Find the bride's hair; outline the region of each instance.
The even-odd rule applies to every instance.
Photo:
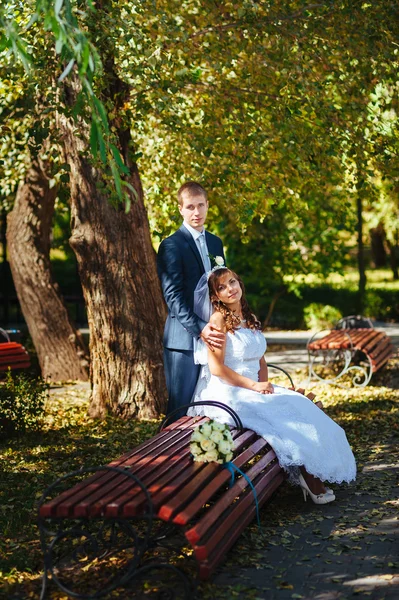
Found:
[[[241,304],[243,317],[246,321],[247,327],[253,330],[261,330],[261,323],[251,311],[245,296],[245,289],[244,284],[240,277],[233,271],[225,267],[221,267],[212,272],[208,280],[209,293],[213,308],[222,314],[225,320],[228,333],[234,331],[241,325],[240,317],[236,315],[221,301],[217,298],[217,286],[219,281],[226,273],[230,273],[238,282],[242,291]]]

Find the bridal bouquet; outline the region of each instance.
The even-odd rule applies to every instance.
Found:
[[[190,450],[193,456],[193,460],[197,462],[217,462],[221,464],[231,461],[233,457],[233,449],[234,445],[231,433],[227,425],[211,420],[195,428],[192,434],[190,442]]]

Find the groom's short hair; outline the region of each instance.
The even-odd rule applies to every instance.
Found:
[[[179,206],[183,206],[183,199],[182,195],[185,191],[189,196],[197,196],[201,195],[205,197],[206,202],[208,199],[206,190],[204,189],[202,185],[194,181],[187,181],[180,187],[177,194]]]

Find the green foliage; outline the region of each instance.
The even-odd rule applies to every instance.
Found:
[[[34,431],[40,429],[43,423],[44,405],[48,392],[48,385],[41,379],[31,379],[23,374],[13,376],[10,370],[7,374],[5,382],[0,387],[0,436],[5,437],[16,434],[21,434],[27,431]]]
[[[359,313],[359,296],[356,290],[348,288],[335,288],[328,285],[300,285],[297,290],[297,294],[288,293],[279,298],[275,307],[270,325],[285,328],[301,328],[305,326],[304,314],[306,307],[313,303],[323,306],[328,305],[333,307],[344,316]],[[399,320],[399,294],[398,290],[382,289],[375,290],[371,289],[366,291],[363,313],[368,316],[381,321],[392,322]],[[268,296],[258,299],[257,310],[260,317],[264,319],[268,310],[272,296]]]
[[[40,0],[21,4],[8,0],[1,12],[4,51],[0,53],[0,70],[7,74],[0,98],[0,121],[7,122],[6,142],[0,153],[5,158],[0,172],[4,193],[11,197],[28,161],[25,150],[28,140],[49,131],[53,143],[58,144],[56,129],[48,126],[57,111],[90,123],[90,139],[84,154],[102,172],[105,185],[114,182],[116,200],[126,192],[134,199],[135,190],[123,179],[127,166],[138,162],[147,197],[148,212],[156,243],[180,223],[174,194],[182,181],[189,178],[200,179],[210,191],[210,223],[223,237],[234,265],[250,265],[250,278],[266,290],[271,282],[278,286],[285,274],[320,273],[325,275],[345,265],[347,249],[353,242],[355,219],[353,200],[360,191],[373,216],[386,214],[385,223],[393,223],[397,207],[395,188],[397,178],[398,50],[396,42],[396,9],[392,2],[321,2],[302,8],[298,2],[246,2],[239,6],[232,2],[162,0],[154,2],[108,0],[102,3]],[[133,141],[129,156],[121,158],[116,145],[114,124],[131,129]],[[79,78],[81,90],[73,109],[66,109],[64,101],[69,85]],[[69,179],[60,160],[53,151],[54,177]],[[32,125],[32,110],[38,95],[45,104]],[[31,66],[29,78],[19,62],[13,63],[8,50]],[[386,227],[392,241],[397,227]],[[116,72],[120,80],[116,87],[110,73]]]
[[[316,329],[318,330],[332,328],[337,321],[343,316],[341,312],[334,307],[327,304],[326,305],[315,303],[311,303],[305,307],[303,312],[305,325],[309,329]]]

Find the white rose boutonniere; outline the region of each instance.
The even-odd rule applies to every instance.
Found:
[[[223,257],[219,256],[215,256],[215,258],[214,260],[216,265],[220,267],[224,266],[224,261]]]

